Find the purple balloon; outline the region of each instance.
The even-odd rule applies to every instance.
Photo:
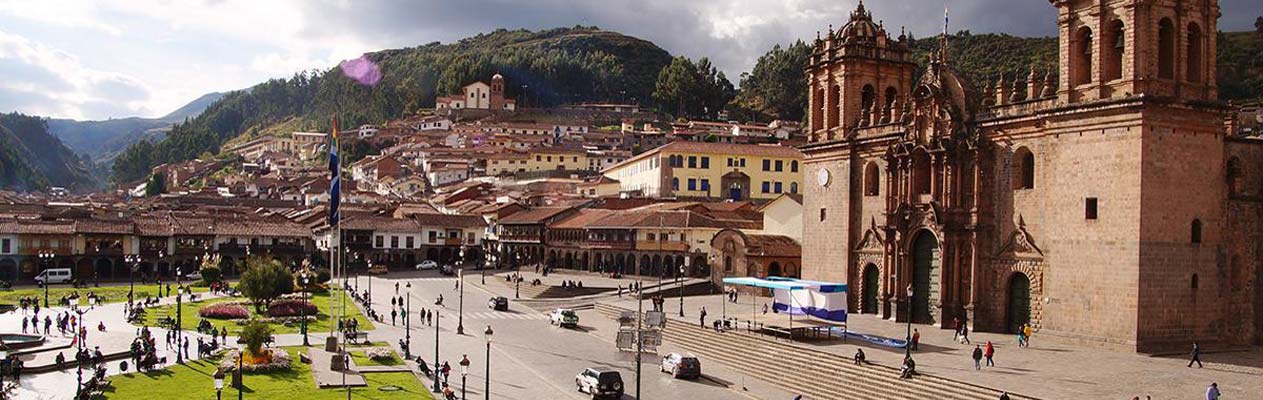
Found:
[[[340,67],[345,76],[363,85],[369,86],[373,86],[380,82],[382,74],[378,66],[364,55],[358,58],[344,61],[340,63]]]

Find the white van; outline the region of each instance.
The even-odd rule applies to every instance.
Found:
[[[37,275],[34,279],[41,284],[52,283],[63,283],[70,282],[72,279],[71,268],[51,268],[43,271]]]

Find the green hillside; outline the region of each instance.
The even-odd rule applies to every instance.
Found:
[[[46,190],[48,186],[62,186],[74,191],[85,191],[95,189],[98,183],[89,171],[83,160],[62,144],[60,140],[48,132],[47,119],[15,113],[0,114],[0,188],[22,191],[33,191]]]
[[[539,31],[499,30],[447,44],[432,43],[417,47],[379,51],[367,55],[382,69],[383,79],[375,88],[362,86],[343,76],[338,67],[301,74],[289,79],[274,79],[243,91],[231,92],[189,122],[175,125],[165,139],[150,146],[135,144],[115,158],[113,181],[124,182],[141,178],[151,165],[190,159],[206,152],[215,152],[222,143],[245,132],[297,117],[308,125],[326,131],[330,115],[338,114],[345,127],[381,122],[433,106],[435,97],[456,92],[463,85],[499,73],[505,76],[507,96],[518,99],[520,106],[533,107],[581,101],[620,100],[649,102],[659,70],[671,60],[668,53],[650,42],[592,27],[575,27]]]

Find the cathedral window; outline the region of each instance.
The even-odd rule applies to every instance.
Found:
[[[888,87],[886,90],[884,107],[893,108],[894,104],[897,100],[898,92],[894,87]]]
[[[1164,18],[1159,22],[1158,37],[1158,78],[1174,79],[1175,52],[1175,34],[1174,27],[1170,19]]]
[[[877,196],[879,193],[879,177],[877,163],[875,162],[870,162],[865,166],[864,173],[864,194],[867,196]]]
[[[1013,189],[1033,189],[1035,177],[1035,159],[1032,152],[1027,147],[1020,147],[1014,154],[1012,163],[1013,165]]]
[[[1191,224],[1191,243],[1196,244],[1202,243],[1202,222],[1198,219],[1194,219]]]
[[[1122,72],[1123,56],[1125,52],[1125,36],[1124,23],[1120,20],[1114,20],[1112,23],[1106,39],[1103,48],[1108,50],[1108,55],[1106,63],[1103,70],[1106,81],[1118,79],[1122,78]]]
[[[1090,220],[1098,220],[1098,199],[1094,197],[1090,197],[1085,199],[1085,219]]]
[[[1199,279],[1197,274],[1192,274],[1190,282],[1190,288],[1193,289],[1197,289],[1199,286]]]
[[[876,97],[876,93],[874,88],[870,85],[865,85],[862,90],[861,97],[861,111],[866,112],[870,111],[870,107],[874,104]]]
[[[1186,69],[1187,81],[1194,82],[1202,82],[1203,44],[1202,34],[1200,28],[1195,24],[1189,24],[1187,36],[1187,56],[1186,54],[1187,65]]]
[[[1091,29],[1087,27],[1080,27],[1075,36],[1076,41],[1074,43],[1071,51],[1073,84],[1078,85],[1086,84],[1092,82],[1092,53],[1093,33]]]

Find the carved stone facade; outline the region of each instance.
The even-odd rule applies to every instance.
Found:
[[[1258,341],[1263,324],[1260,264],[1263,218],[1263,141],[1229,136],[1222,128],[1226,108],[1214,101],[1214,36],[1219,7],[1215,1],[1195,2],[1121,0],[1101,2],[1051,1],[1059,10],[1061,56],[1060,71],[1036,71],[977,86],[954,73],[945,37],[914,84],[906,36],[892,39],[861,3],[844,27],[817,40],[808,66],[810,143],[802,147],[805,157],[803,276],[808,279],[850,282],[851,309],[880,314],[883,318],[949,327],[953,318],[963,318],[980,331],[1010,331],[1027,322],[1044,334],[1142,352],[1183,349],[1189,342],[1239,344]]]

